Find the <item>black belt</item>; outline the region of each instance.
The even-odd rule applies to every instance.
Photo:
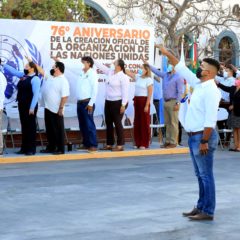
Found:
[[[199,131],[195,132],[187,132],[188,136],[190,137],[198,134],[202,134],[204,132],[202,131]]]
[[[170,99],[166,99],[163,101],[168,102],[174,100],[176,101],[176,99],[172,98]]]
[[[78,103],[81,103],[90,101],[90,98],[86,99],[78,100]]]

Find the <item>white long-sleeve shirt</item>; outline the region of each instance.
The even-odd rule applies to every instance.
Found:
[[[98,90],[98,76],[95,70],[91,68],[85,73],[84,71],[81,72],[79,77],[77,81],[76,90],[76,96],[78,100],[82,100],[90,98],[89,105],[92,106],[96,101],[97,94]]]
[[[230,87],[235,85],[235,80],[237,80],[233,77],[229,77],[227,78],[216,76],[215,78],[217,81],[225,86],[226,86]],[[230,101],[229,93],[224,91],[220,89],[221,95],[223,100],[227,102],[231,102]]]
[[[203,82],[197,78],[195,74],[190,71],[184,64],[180,62],[175,66],[175,70],[188,82],[190,86],[194,87],[194,90],[192,94],[190,103],[186,114],[185,119],[183,126],[187,132],[195,132],[202,131],[206,128],[215,128],[217,120],[217,116],[219,105],[221,98],[221,94],[216,84],[214,79]]]
[[[122,104],[125,105],[128,103],[129,87],[129,81],[130,83],[128,76],[121,71],[117,73],[114,72],[114,70],[112,70],[104,65],[96,61],[95,63],[98,68],[105,74],[107,75],[106,84],[106,91],[105,96],[106,100],[113,101],[115,101],[122,100]]]
[[[4,105],[5,93],[6,88],[7,84],[7,81],[5,77],[1,71],[0,73],[0,110],[3,110]]]

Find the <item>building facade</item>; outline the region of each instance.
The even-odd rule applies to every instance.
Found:
[[[214,37],[211,37],[206,33],[197,40],[201,41],[198,46],[199,46],[199,52],[203,52],[202,53],[201,57],[208,56],[212,56],[221,62],[227,63],[231,63],[239,67],[240,65],[240,48],[239,50],[240,42],[240,21],[239,23],[239,27],[231,27],[227,29],[221,28],[217,33],[214,29]],[[113,10],[108,7],[108,0],[85,0],[85,4],[89,6],[93,11],[99,15],[99,23],[105,23],[110,24],[115,23],[112,14]],[[240,5],[233,3],[232,8],[232,13],[240,19]],[[146,24],[142,18],[136,18],[131,22],[136,25],[141,24]]]

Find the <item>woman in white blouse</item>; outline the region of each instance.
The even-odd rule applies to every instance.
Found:
[[[153,89],[153,80],[151,77],[151,70],[149,65],[147,64],[143,64],[141,68],[138,70],[138,74],[131,73],[128,69],[126,72],[127,75],[134,79],[135,79],[135,87],[134,108],[135,112],[134,117],[134,135],[135,143],[136,147],[140,149],[144,149],[149,147],[150,139],[150,102],[152,97]]]
[[[105,146],[101,150],[124,151],[124,131],[122,123],[122,119],[126,108],[128,103],[129,83],[129,79],[125,72],[125,64],[123,60],[119,59],[112,64],[110,68],[96,61],[95,64],[103,73],[107,75],[106,83],[105,106],[105,114],[106,128],[107,142]],[[115,140],[114,137],[114,125],[116,130],[117,140],[117,145],[114,147]]]

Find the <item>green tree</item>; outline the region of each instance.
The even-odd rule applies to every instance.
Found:
[[[56,21],[68,21],[87,22],[89,13],[88,7],[84,4],[83,0],[3,0],[2,3],[0,17],[3,18],[27,19],[41,20]]]

